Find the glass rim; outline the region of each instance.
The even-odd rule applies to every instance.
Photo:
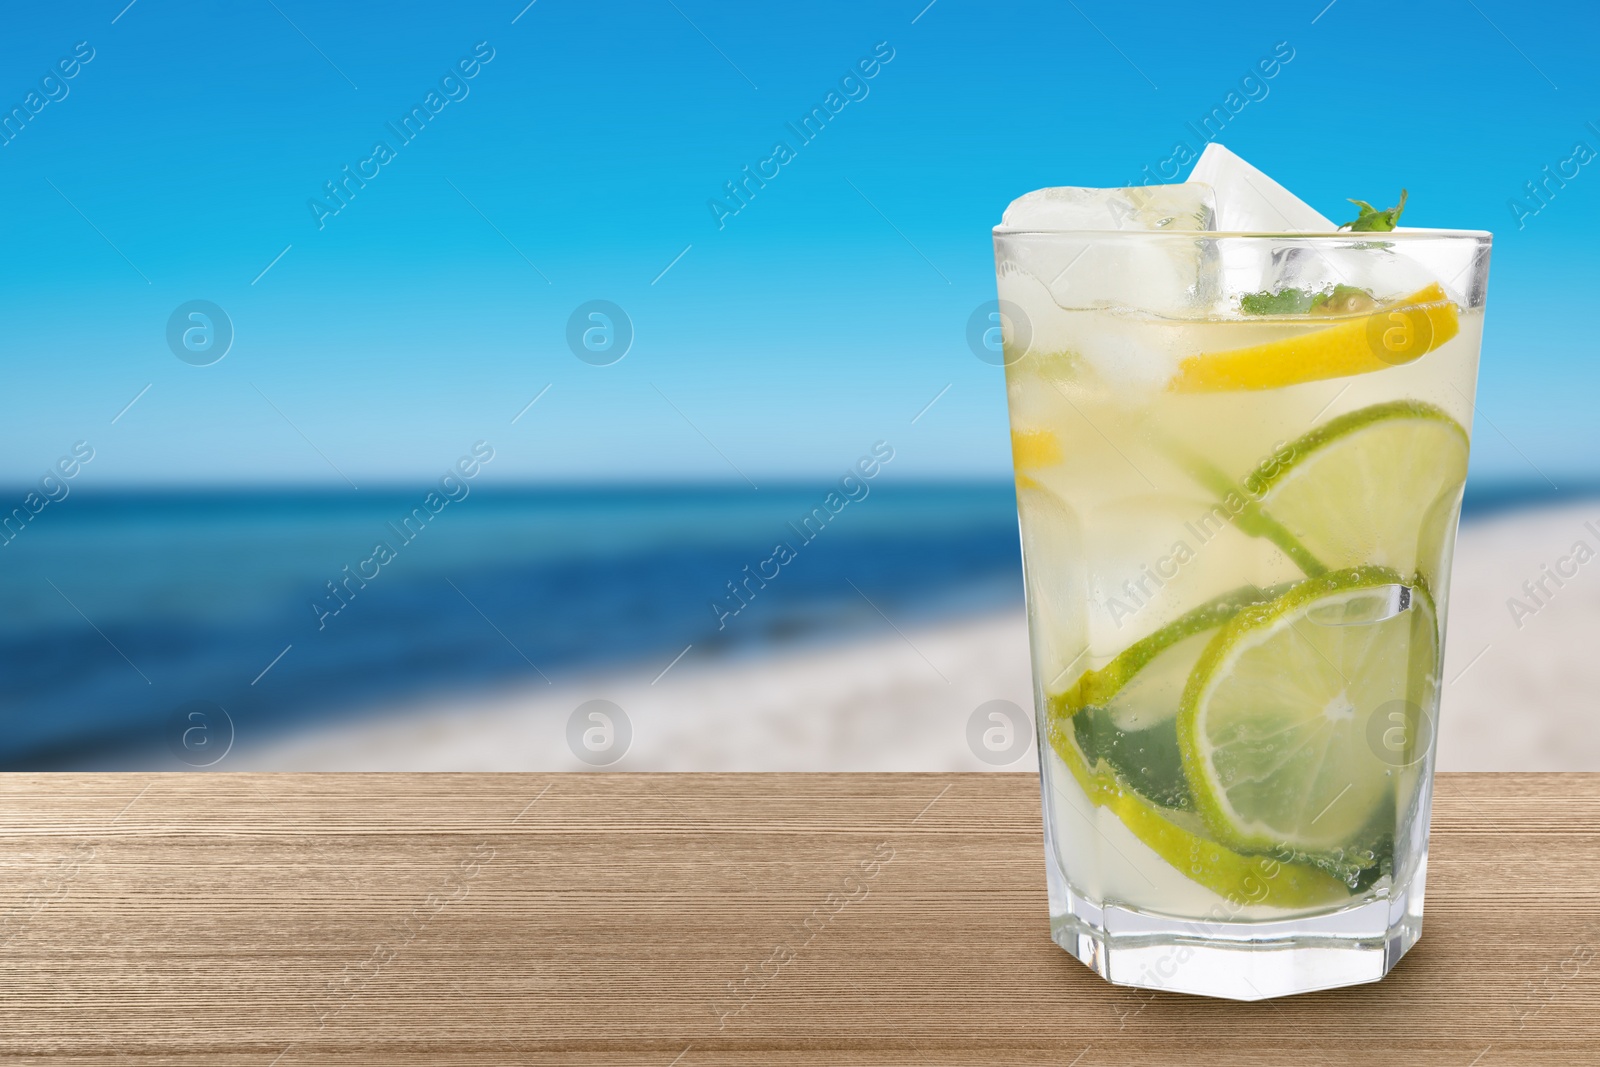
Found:
[[[991,230],[994,237],[1115,237],[1119,239],[1161,237],[1296,240],[1323,242],[1335,240],[1365,242],[1378,241],[1417,242],[1431,240],[1493,240],[1492,232],[1484,230],[1425,228],[1411,227],[1389,231],[1319,231],[1301,232],[1198,230],[1099,230],[1093,229],[1071,230],[1046,230],[998,225]]]

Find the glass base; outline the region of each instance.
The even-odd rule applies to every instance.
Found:
[[[1376,981],[1384,977],[1420,937],[1424,874],[1420,868],[1406,886],[1391,889],[1385,898],[1362,901],[1341,910],[1270,921],[1208,921],[1150,914],[1113,904],[1098,907],[1071,888],[1052,862],[1049,869],[1052,939],[1105,979],[1118,985],[1246,1001],[1258,1000]]]

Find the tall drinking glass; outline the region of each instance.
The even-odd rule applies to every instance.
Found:
[[[1432,774],[1450,566],[1467,462],[1491,236],[1454,230],[1292,235],[1146,231],[994,232],[1037,709],[1052,938],[1112,983],[1250,1000],[1381,979],[1421,934]]]

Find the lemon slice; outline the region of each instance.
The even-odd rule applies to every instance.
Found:
[[[1206,392],[1274,389],[1306,382],[1362,374],[1410,362],[1450,340],[1459,332],[1459,312],[1436,282],[1375,312],[1283,339],[1237,349],[1193,355],[1184,360],[1168,388],[1183,392]]]
[[[1030,430],[1014,430],[1011,435],[1015,470],[1019,472],[1055,465],[1061,462],[1062,452],[1057,436],[1049,430],[1040,429]]]
[[[1415,781],[1373,739],[1397,712],[1404,719],[1434,698],[1440,640],[1432,603],[1421,583],[1407,588],[1396,571],[1366,565],[1304,580],[1274,601],[1243,607],[1213,638],[1189,678],[1177,718],[1178,740],[1195,804],[1211,831],[1233,847],[1286,854],[1337,853],[1359,848]]]
[[[1419,570],[1430,581],[1437,578],[1467,472],[1469,441],[1467,432],[1442,409],[1417,401],[1403,400],[1374,405],[1336,418],[1285,446],[1286,460],[1265,474],[1251,475],[1244,484],[1251,500],[1324,567],[1336,569],[1365,565],[1385,566],[1405,576]]]

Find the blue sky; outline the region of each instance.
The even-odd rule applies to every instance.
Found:
[[[1295,54],[1219,138],[1329,215],[1351,196],[1385,202],[1409,187],[1408,223],[1495,231],[1488,328],[1474,462],[1479,477],[1558,480],[1597,472],[1592,409],[1600,379],[1588,316],[1596,275],[1600,163],[1587,165],[1519,230],[1507,202],[1582,141],[1600,151],[1594,9],[1570,2],[1529,10],[1502,0],[1395,5],[1356,0],[1228,5],[1227,14],[1192,4],[822,3],[773,7],[694,0],[314,5],[301,0],[241,0],[227,5],[116,0],[10,13],[0,47],[0,108],[16,107],[84,40],[94,55],[0,151],[6,371],[0,478],[31,481],[81,438],[94,443],[96,484],[363,483],[434,478],[479,438],[495,443],[497,480],[755,479],[836,474],[879,438],[894,442],[901,476],[1004,476],[1008,459],[1002,381],[965,346],[966,319],[994,290],[989,230],[1010,198],[1039,185],[1117,185],[1162,158],[1281,41]],[[719,230],[707,202],[753,164],[883,41],[893,54],[831,123]],[[308,202],[352,166],[482,41],[494,52],[426,127],[320,228]],[[577,360],[565,343],[572,310],[598,298],[625,308],[636,335],[626,359],[604,368]],[[164,336],[173,309],[196,298],[222,306],[236,333],[226,359],[201,368],[176,359]]]

